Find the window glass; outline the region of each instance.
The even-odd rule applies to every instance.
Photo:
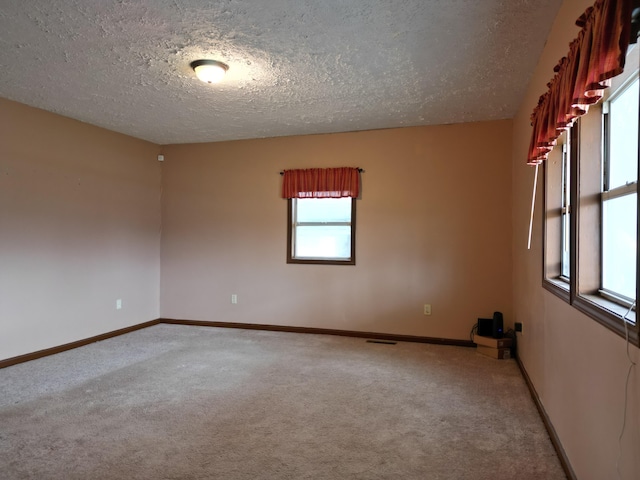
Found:
[[[602,269],[601,273],[602,289],[633,300],[636,296],[636,258],[637,190],[634,184],[637,180],[638,166],[638,78],[629,85],[612,95],[605,123],[608,136],[608,155],[605,160],[603,171],[604,176],[602,202]]]
[[[602,250],[603,256],[602,285],[604,289],[622,295],[631,299],[635,299],[636,293],[636,231],[637,205],[637,194],[635,193],[608,200],[603,203],[603,245]]]
[[[295,247],[295,257],[302,258],[350,258],[351,236],[351,226],[299,226],[296,228]]]
[[[570,199],[570,149],[569,136],[566,131],[562,134],[566,142],[562,146],[563,151],[562,160],[562,204],[561,213],[562,217],[561,238],[561,276],[567,279],[570,277]]]
[[[288,253],[287,262],[292,263],[314,263],[355,264],[354,240],[355,222],[355,200],[349,197],[343,198],[313,198],[291,199],[288,238]]]
[[[610,102],[610,159],[608,188],[612,189],[624,185],[637,179],[637,164],[638,120],[638,103],[639,99],[638,80],[633,83]]]
[[[309,199],[298,199],[296,203],[297,217],[297,222],[349,222],[351,217],[351,198],[324,198],[322,199],[313,198]]]

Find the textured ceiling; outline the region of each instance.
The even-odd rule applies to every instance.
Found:
[[[562,0],[117,0],[0,0],[0,96],[160,144],[202,142],[513,118]],[[207,85],[196,79],[188,63],[199,58],[216,58],[231,66],[223,84]]]

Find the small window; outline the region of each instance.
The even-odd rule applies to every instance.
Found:
[[[293,198],[288,200],[288,228],[287,263],[334,264],[355,265],[355,199],[350,197],[342,198]]]

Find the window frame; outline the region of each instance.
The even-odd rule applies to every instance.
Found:
[[[599,295],[628,309],[635,303],[634,299],[630,299],[621,293],[605,288],[604,283],[604,265],[605,261],[604,254],[604,212],[605,202],[631,195],[638,194],[638,186],[637,169],[635,181],[621,185],[612,188],[610,184],[611,180],[611,103],[615,101],[635,85],[636,89],[640,88],[640,80],[637,72],[627,78],[603,101],[602,110],[603,132],[602,173],[602,191],[600,197],[600,205],[601,213],[600,224],[601,238],[600,242],[601,260],[601,277]],[[636,251],[637,253],[638,238],[636,229]],[[636,284],[638,279],[638,273],[636,267]],[[636,213],[636,223],[639,217]],[[638,290],[636,285],[636,300]]]
[[[548,159],[543,165],[544,184],[543,201],[543,209],[545,216],[543,222],[543,269],[543,287],[566,302],[571,303],[571,279],[576,278],[576,263],[575,250],[573,246],[576,235],[576,224],[573,212],[575,208],[577,195],[575,184],[571,180],[576,174],[579,145],[579,137],[580,123],[578,119],[567,131],[559,166],[560,173],[556,175],[560,180],[556,186],[560,191],[560,200],[555,202],[550,199],[551,188],[550,181],[553,177],[550,170],[552,168]],[[569,277],[564,276],[562,271],[563,215],[565,191],[563,165],[566,161],[569,173],[568,189],[569,203],[569,229],[568,233],[569,251]],[[554,236],[548,223],[555,214],[560,220]],[[556,264],[557,268],[550,268],[549,264]],[[555,245],[551,248],[550,243]]]
[[[355,246],[356,236],[356,198],[350,197],[351,203],[351,219],[349,224],[351,228],[350,257],[343,260],[335,258],[321,259],[323,258],[298,258],[294,256],[294,250],[295,236],[294,231],[295,227],[294,218],[294,201],[302,199],[291,198],[287,199],[287,264],[300,264],[323,265],[356,265],[356,250]],[[329,226],[334,222],[322,222]],[[342,221],[340,224],[343,225]]]

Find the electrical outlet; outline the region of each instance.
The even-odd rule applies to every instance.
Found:
[[[523,331],[523,326],[522,322],[515,322],[514,327],[515,332],[519,332],[522,333]]]
[[[116,309],[118,310],[122,309],[122,299],[117,299],[116,302]]]
[[[238,298],[237,294],[232,294],[231,297],[231,303],[233,304],[237,304],[238,302]]]
[[[431,304],[424,304],[424,315],[428,316],[431,315]]]

